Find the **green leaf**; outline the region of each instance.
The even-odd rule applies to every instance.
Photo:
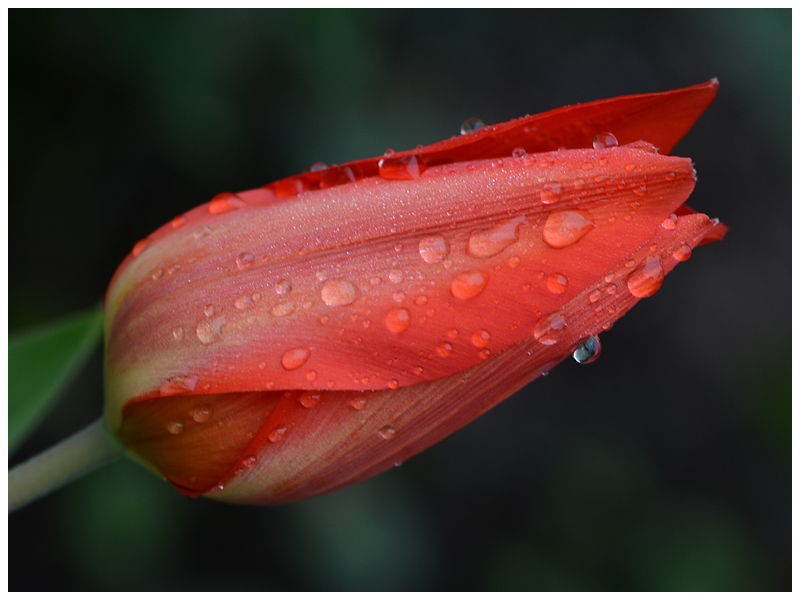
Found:
[[[103,327],[103,309],[97,308],[67,317],[10,337],[8,364],[9,371],[8,392],[9,453],[21,443],[56,400],[75,374],[81,369],[102,337]]]

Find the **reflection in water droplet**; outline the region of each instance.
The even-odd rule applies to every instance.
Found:
[[[389,330],[395,333],[401,333],[408,329],[410,325],[411,319],[409,311],[404,308],[392,308],[387,312],[386,321],[386,325]]]
[[[473,345],[479,348],[483,348],[487,346],[491,339],[490,333],[484,329],[479,329],[472,334],[471,339]]]
[[[180,434],[184,430],[185,424],[182,420],[174,420],[167,423],[167,429],[171,434],[176,435]]]
[[[210,417],[213,411],[212,407],[206,403],[190,409],[190,415],[195,422],[201,423],[207,421]]]
[[[593,148],[596,150],[600,150],[612,147],[618,146],[618,142],[614,135],[610,133],[602,133],[597,135],[594,139],[593,144]]]
[[[309,358],[310,352],[307,348],[294,348],[284,353],[281,359],[281,363],[284,369],[288,371],[295,370],[304,364],[307,360]]]
[[[584,210],[566,210],[551,213],[546,220],[542,233],[544,242],[553,248],[560,249],[576,243],[594,227],[593,218],[589,212]]]
[[[378,433],[383,439],[388,440],[392,438],[396,434],[394,427],[389,425],[380,429]]]
[[[565,292],[568,286],[568,281],[567,277],[560,273],[552,273],[547,278],[547,286],[550,291],[555,294],[561,294]]]
[[[268,438],[270,442],[275,443],[281,440],[287,430],[287,427],[283,426],[282,427],[278,427],[274,429],[269,433]]]
[[[542,345],[552,345],[556,344],[565,332],[567,325],[566,321],[563,316],[557,313],[552,313],[539,320],[535,326],[534,331],[534,336]]]
[[[306,391],[302,393],[299,399],[300,404],[304,407],[309,409],[315,407],[319,402],[321,398],[321,392],[317,391]]]
[[[321,292],[321,297],[327,306],[343,306],[351,304],[359,297],[359,290],[352,282],[342,279],[334,279],[326,282],[323,286]]]
[[[459,333],[457,329],[452,329],[448,331],[448,335],[451,339],[455,339],[458,335]]]
[[[464,135],[476,131],[481,128],[485,127],[485,123],[481,119],[477,118],[467,118],[462,124],[460,130],[461,134]]]
[[[449,243],[442,235],[433,235],[421,239],[419,243],[419,254],[426,263],[431,264],[439,262],[445,258],[449,252]]]
[[[687,245],[683,245],[674,251],[673,256],[676,260],[681,261],[686,261],[691,257],[692,251],[691,247]]]
[[[654,257],[647,257],[644,262],[637,267],[629,276],[627,280],[628,288],[632,295],[638,298],[644,298],[653,295],[660,287],[663,281],[664,275],[663,268],[658,258]]]
[[[255,258],[252,253],[244,252],[237,256],[236,261],[237,267],[240,269],[244,269],[251,265],[255,262]]]
[[[467,246],[467,254],[474,257],[484,258],[494,256],[502,251],[510,245],[517,242],[519,238],[519,234],[518,227],[525,221],[525,217],[520,216],[501,223],[490,229],[473,232],[470,236]]]
[[[218,340],[221,336],[221,328],[227,320],[223,317],[217,317],[202,322],[197,325],[196,334],[200,342],[205,345],[210,344]]]
[[[595,361],[600,356],[601,348],[599,337],[595,335],[588,338],[581,343],[573,352],[573,357],[579,364],[588,364]]]
[[[445,357],[449,357],[453,352],[453,348],[451,344],[447,342],[441,342],[437,347],[437,351],[440,356]]]
[[[455,277],[451,285],[451,294],[455,297],[461,299],[469,299],[474,297],[481,293],[487,285],[489,277],[488,273],[477,271],[460,274]]]

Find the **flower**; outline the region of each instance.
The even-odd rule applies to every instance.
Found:
[[[595,339],[640,299],[657,292],[665,276],[700,243],[721,239],[725,226],[684,206],[696,182],[691,160],[666,155],[713,99],[718,84],[714,81],[666,93],[629,96],[568,107],[476,130],[429,146],[312,171],[250,191],[224,194],[176,218],[137,244],[113,277],[106,298],[106,420],[131,454],[185,494],[253,505],[286,502],[336,489],[388,469],[457,430],[576,351],[580,360],[590,360],[600,348]]]

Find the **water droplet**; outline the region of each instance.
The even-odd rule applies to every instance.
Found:
[[[162,384],[159,391],[162,396],[175,395],[173,394],[189,391],[194,391],[198,382],[199,377],[195,375],[190,375],[188,376],[180,376],[172,377]]]
[[[289,293],[292,289],[291,283],[287,280],[283,279],[276,283],[274,289],[277,294],[282,295]]]
[[[217,494],[221,493],[224,489],[224,485],[220,484],[212,488],[211,493]]]
[[[600,150],[612,147],[618,146],[618,142],[614,135],[608,132],[599,134],[594,138],[593,145],[594,150]]]
[[[362,397],[356,397],[358,398],[354,398],[351,402],[351,406],[356,410],[363,410],[366,406],[366,399]]]
[[[283,426],[274,429],[269,433],[268,438],[270,442],[275,443],[281,440],[287,430],[287,427]]]
[[[593,290],[589,295],[589,299],[591,303],[595,303],[600,300],[602,296],[602,292],[599,290]]]
[[[458,335],[459,333],[457,329],[452,329],[448,331],[448,336],[452,339],[454,339],[459,336]]]
[[[521,216],[501,223],[490,229],[473,232],[470,236],[467,246],[467,254],[474,257],[484,258],[497,255],[510,245],[517,242],[519,238],[519,234],[518,229],[521,223],[525,222],[525,217]]]
[[[526,153],[525,149],[521,147],[517,147],[513,149],[512,153],[512,157],[519,159],[525,157]]]
[[[644,298],[653,295],[661,286],[664,276],[662,265],[658,258],[654,257],[647,257],[644,262],[637,267],[629,276],[627,280],[628,288],[632,295],[638,298]]]
[[[284,353],[281,359],[281,363],[284,369],[288,371],[295,370],[304,364],[307,360],[309,358],[310,352],[307,348],[294,348]]]
[[[323,162],[319,161],[312,164],[309,169],[312,172],[320,171],[325,169],[327,168],[327,164]]]
[[[455,277],[451,285],[451,294],[455,297],[461,299],[469,299],[474,297],[481,293],[487,285],[489,277],[488,273],[476,271],[461,274]]]
[[[237,309],[241,310],[252,306],[253,302],[250,296],[243,296],[234,301],[234,305]]]
[[[215,312],[215,308],[213,305],[209,304],[204,307],[204,313],[206,317],[212,317]]]
[[[182,327],[178,327],[172,330],[174,331],[172,332],[173,336],[176,341],[180,341],[184,339],[185,333],[183,328]]]
[[[254,466],[257,462],[257,458],[256,456],[251,454],[247,456],[243,459],[242,464],[246,467],[250,467]]]
[[[592,220],[592,215],[586,210],[564,210],[550,213],[543,228],[543,238],[546,243],[553,248],[559,249],[574,244],[587,234],[595,226]]]
[[[568,286],[568,281],[567,277],[560,273],[552,273],[547,278],[547,286],[550,291],[555,294],[561,294],[565,292]]]
[[[319,402],[321,398],[321,392],[317,391],[304,391],[300,397],[299,400],[302,406],[309,409],[315,407]]]
[[[491,354],[491,352],[487,349],[482,349],[478,354],[480,359],[484,360],[488,358]]]
[[[437,347],[437,351],[440,356],[444,357],[448,357],[453,353],[453,348],[451,344],[447,342],[441,342]]]
[[[229,192],[223,192],[214,197],[208,205],[208,212],[211,214],[219,214],[244,207],[246,204],[243,200],[234,194]]]
[[[433,235],[421,239],[419,243],[419,251],[420,255],[425,262],[429,264],[437,263],[444,259],[449,254],[449,243],[442,235]]]
[[[534,336],[542,345],[553,345],[557,343],[562,336],[566,329],[567,325],[566,321],[563,316],[557,313],[552,313],[539,320],[535,326],[534,331]]]
[[[594,165],[590,162],[586,162],[581,165],[581,169],[584,170],[590,170],[594,168]]]
[[[363,174],[360,168],[355,165],[346,165],[342,166],[333,166],[326,170],[321,176],[320,183],[321,188],[324,189],[357,181],[363,178]]]
[[[392,438],[396,434],[394,427],[389,425],[380,429],[378,433],[383,439],[388,440]]]
[[[190,409],[190,415],[195,422],[201,423],[207,421],[210,417],[213,411],[212,407],[206,403]]]
[[[691,247],[687,245],[682,245],[680,248],[676,249],[672,256],[679,261],[686,261],[691,257],[692,251]]]
[[[464,135],[476,131],[481,128],[485,127],[485,123],[481,119],[477,118],[467,118],[462,124],[460,130],[461,134]]]
[[[515,268],[521,263],[521,259],[518,257],[514,256],[509,259],[508,264],[510,267]]]
[[[388,157],[386,158],[393,156],[395,153],[394,149],[390,148],[387,148],[384,153],[384,157]]]
[[[184,430],[185,424],[182,420],[174,420],[167,423],[167,429],[171,434],[176,435],[180,434]]]
[[[196,330],[196,334],[201,343],[205,345],[211,344],[221,337],[221,328],[226,321],[224,317],[219,317],[204,321],[198,324]]]
[[[562,190],[562,187],[560,183],[554,183],[550,184],[545,184],[542,191],[540,193],[540,199],[543,204],[551,204],[557,202],[560,198]]]
[[[661,227],[668,230],[672,230],[675,228],[677,221],[677,216],[673,213],[661,223]]]
[[[179,215],[174,218],[171,222],[172,227],[175,228],[181,227],[183,225],[187,222],[187,218],[183,215]]]
[[[401,462],[403,461],[398,461],[394,463],[394,467],[397,468],[401,467],[403,463]]]
[[[151,244],[150,240],[145,238],[137,242],[132,249],[132,253],[133,257],[137,257]]]
[[[317,375],[316,371],[311,370],[306,372],[306,378],[310,381],[314,381],[317,379]]]
[[[152,280],[156,281],[162,277],[164,273],[162,269],[158,269],[158,270],[154,272],[151,276]]]
[[[252,254],[247,252],[243,252],[237,256],[236,261],[237,267],[240,269],[244,269],[250,266],[255,262],[255,258]]]
[[[386,325],[389,330],[395,333],[402,333],[409,328],[411,320],[410,313],[404,308],[393,308],[388,311],[386,318]]]
[[[404,275],[402,271],[398,269],[394,269],[389,272],[388,276],[390,281],[394,283],[400,283],[404,280]]]
[[[395,379],[391,379],[387,384],[390,389],[397,389],[399,386],[399,382]]]
[[[579,364],[588,364],[595,361],[600,356],[601,348],[599,337],[595,335],[588,338],[581,343],[573,352],[572,356]]]
[[[491,335],[487,330],[483,329],[479,329],[472,334],[471,339],[473,345],[479,348],[485,348],[489,343],[491,339]]]
[[[295,311],[295,304],[292,302],[283,302],[272,307],[271,314],[276,317],[282,317],[287,316],[291,314]]]
[[[405,299],[406,295],[403,291],[398,291],[393,293],[393,300],[398,303],[402,303]]]
[[[317,279],[321,282],[327,281],[328,277],[327,271],[323,269],[316,271],[315,275]]]
[[[206,236],[210,234],[212,230],[210,226],[204,226],[193,233],[195,239],[199,239]]]
[[[384,158],[379,161],[379,176],[384,179],[391,180],[414,180],[420,178],[427,168],[427,164],[422,157],[412,155],[398,158]]]
[[[326,282],[323,286],[321,292],[321,297],[327,306],[343,306],[351,304],[359,298],[359,290],[352,282],[342,279],[334,279]]]

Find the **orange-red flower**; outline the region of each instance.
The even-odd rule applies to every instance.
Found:
[[[722,238],[725,227],[683,205],[695,185],[691,160],[666,155],[715,97],[717,82],[711,82],[675,91],[624,97],[568,107],[488,127],[425,147],[317,170],[238,194],[225,193],[171,221],[135,246],[113,278],[106,297],[106,419],[132,455],[186,494],[254,504],[286,502],[331,490],[376,474],[417,453],[479,416],[580,347],[584,361],[593,358],[593,337],[607,329],[640,299],[657,292],[665,275],[703,242]]]

